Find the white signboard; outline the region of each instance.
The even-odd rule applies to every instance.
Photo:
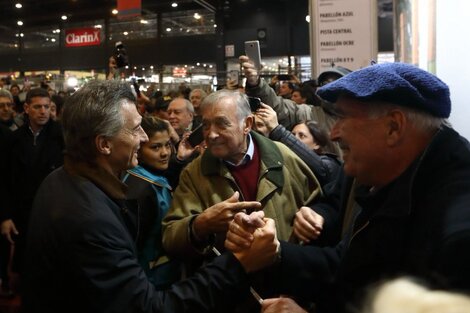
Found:
[[[377,4],[376,0],[311,0],[310,14],[311,18],[312,49],[313,67],[312,72],[316,77],[322,72],[332,66],[332,63],[353,70],[369,65],[372,60],[377,60]]]

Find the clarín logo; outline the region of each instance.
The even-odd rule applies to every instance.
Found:
[[[75,29],[67,30],[66,33],[65,40],[66,46],[70,47],[75,46],[80,46],[99,45],[101,42],[100,35],[101,31],[97,29],[91,28],[87,28],[85,29]]]

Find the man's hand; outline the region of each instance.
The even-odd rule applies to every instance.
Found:
[[[225,247],[229,250],[233,252],[238,252],[250,247],[254,239],[254,235],[253,234],[257,228],[261,228],[265,226],[264,211],[256,211],[248,215],[242,212],[236,214],[232,222],[230,222],[229,229],[226,236]]]
[[[297,212],[294,221],[294,234],[299,240],[307,243],[318,238],[321,233],[323,226],[324,222],[324,218],[318,214],[310,208],[304,206]]]
[[[265,124],[269,132],[271,132],[275,127],[279,125],[277,117],[277,113],[274,110],[274,109],[267,105],[263,103],[261,103],[261,108],[255,113],[257,117],[259,117]]]
[[[281,298],[264,299],[262,306],[262,313],[308,313],[304,309],[299,306],[295,301],[290,298],[281,297]]]
[[[20,233],[17,230],[15,225],[12,219],[8,219],[2,222],[0,227],[1,229],[1,234],[6,237],[7,240],[12,244],[14,244],[14,242],[12,238],[12,234],[17,235]]]
[[[245,201],[239,202],[239,193],[237,190],[231,197],[226,200],[216,204],[203,211],[202,213],[195,218],[193,225],[194,235],[198,238],[206,238],[209,234],[222,232],[226,232],[228,228],[228,224],[232,221],[236,213],[243,211],[261,210],[261,203],[254,201]]]
[[[187,139],[191,132],[189,131],[188,131],[183,134],[183,137],[179,143],[176,157],[178,160],[183,161],[189,158],[193,153],[199,146],[193,147],[187,142]]]
[[[275,223],[273,219],[269,219],[265,218],[263,222],[266,224],[261,228],[256,228],[252,235],[253,236],[253,240],[248,248],[234,252],[234,256],[238,259],[244,268],[248,273],[257,271],[274,263],[278,256],[280,247],[280,244],[277,238],[276,233]],[[226,240],[226,247],[230,246]],[[254,226],[248,226],[249,228]]]
[[[243,55],[239,57],[239,59],[240,63],[243,68],[244,74],[247,80],[246,79],[246,84],[252,86],[257,86],[259,82],[259,77],[258,72],[254,66],[251,60],[246,56]]]

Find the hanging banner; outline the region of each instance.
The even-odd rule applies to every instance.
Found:
[[[316,77],[326,69],[331,68],[332,64],[345,67],[351,70],[355,70],[370,65],[371,60],[377,60],[377,4],[376,0],[310,0],[310,26],[311,34],[313,38],[311,47],[312,61],[312,74]]]
[[[101,41],[101,30],[94,28],[78,28],[74,29],[69,29],[65,30],[65,47],[72,47],[87,46],[100,45]]]
[[[141,0],[118,0],[117,2],[118,18],[121,19],[131,18],[134,17],[141,16]]]

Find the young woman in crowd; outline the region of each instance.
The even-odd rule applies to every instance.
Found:
[[[150,140],[142,144],[138,155],[139,165],[128,171],[123,180],[129,187],[127,197],[130,202],[132,211],[140,221],[141,228],[133,232],[137,234],[136,242],[137,246],[138,258],[148,277],[158,289],[165,289],[174,282],[180,279],[180,263],[167,257],[161,242],[161,221],[169,209],[173,190],[171,184],[175,175],[179,175],[184,163],[178,162],[172,157],[174,150],[170,137],[169,123],[155,117],[147,116],[142,119],[141,125]],[[195,150],[183,142],[179,147],[176,159],[184,160]]]

